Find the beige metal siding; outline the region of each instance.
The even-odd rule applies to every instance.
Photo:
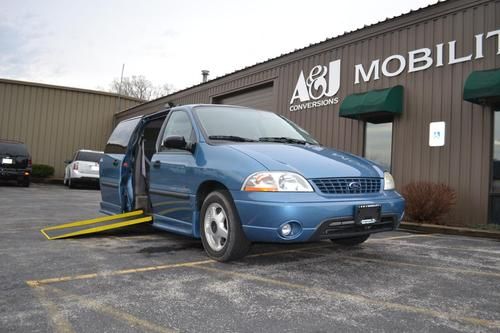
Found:
[[[265,85],[264,87],[260,86],[256,87],[256,88],[219,97],[212,99],[215,104],[235,105],[250,107],[262,110],[268,110],[273,111],[273,97],[274,93],[272,85]]]
[[[102,150],[113,126],[113,115],[118,109],[118,99],[116,95],[69,88],[51,86],[32,83],[6,80],[0,80],[0,139],[21,140],[27,144],[34,164],[47,164],[55,167],[55,177],[63,177],[64,167],[64,160],[71,158],[74,151],[82,148]],[[140,103],[134,100],[121,98],[122,109],[127,109]]]
[[[466,224],[487,223],[491,147],[492,113],[489,108],[471,104],[462,100],[463,82],[473,70],[500,68],[500,56],[496,55],[497,42],[492,38],[484,42],[484,58],[463,63],[430,68],[419,72],[407,73],[407,69],[400,75],[390,78],[385,77],[365,83],[354,85],[354,66],[361,63],[367,68],[372,60],[399,54],[406,57],[409,51],[425,47],[432,49],[434,57],[436,44],[457,40],[457,57],[469,54],[474,48],[474,35],[500,29],[500,2],[496,0],[458,0],[444,2],[367,28],[356,31],[208,82],[118,114],[119,120],[135,115],[157,111],[168,101],[184,104],[193,103],[209,103],[221,95],[243,91],[249,87],[272,81],[274,85],[273,110],[291,119],[310,132],[325,145],[358,154],[363,152],[364,122],[338,117],[339,107],[345,97],[350,94],[394,86],[400,84],[404,86],[404,114],[393,122],[393,172],[399,189],[410,181],[423,180],[447,183],[458,191],[458,201],[448,224]],[[341,86],[337,95],[340,99],[339,104],[295,112],[289,112],[289,103],[301,70],[307,73],[317,64],[326,65],[334,59],[341,59]],[[447,134],[445,147],[428,147],[428,129],[430,121],[445,121]],[[445,59],[449,56],[445,48]]]

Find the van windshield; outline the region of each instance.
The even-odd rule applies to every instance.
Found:
[[[195,112],[206,134],[210,140],[222,140],[244,142],[276,142],[305,144],[305,143],[317,145],[318,143],[311,135],[289,120],[272,112],[236,107],[203,106],[195,108]]]

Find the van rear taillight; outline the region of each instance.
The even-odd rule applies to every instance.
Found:
[[[31,168],[32,166],[32,159],[30,159],[32,158],[28,159],[28,168]]]
[[[73,170],[78,170],[78,162],[75,162],[73,165]]]

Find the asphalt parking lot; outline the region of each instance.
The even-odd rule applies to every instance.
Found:
[[[70,190],[61,186],[35,184],[30,188],[0,186],[0,325],[2,332],[218,332],[352,332],[381,331],[498,332],[500,328],[500,241],[453,236],[416,234],[394,232],[376,235],[360,246],[345,249],[326,242],[295,245],[258,244],[253,246],[252,253],[243,260],[228,264],[213,262],[206,257],[199,241],[154,230],[147,225],[103,234],[63,240],[48,241],[38,232],[41,227],[97,216],[100,192],[88,189]]]

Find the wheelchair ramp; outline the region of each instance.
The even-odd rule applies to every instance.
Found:
[[[49,240],[65,238],[89,234],[96,233],[108,230],[120,228],[137,224],[151,222],[153,217],[149,216],[146,216],[142,210],[134,211],[110,216],[106,216],[87,220],[77,221],[60,225],[48,227],[40,230],[41,233]]]

